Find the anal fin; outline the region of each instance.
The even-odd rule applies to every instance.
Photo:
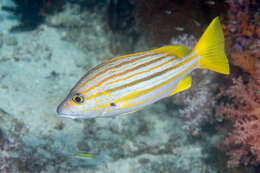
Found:
[[[191,75],[188,75],[186,76],[178,83],[176,89],[168,96],[171,96],[175,94],[185,90],[189,88],[190,88],[190,87],[192,83],[192,79]]]

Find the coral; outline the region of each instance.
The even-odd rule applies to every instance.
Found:
[[[193,80],[193,84],[190,89],[184,92],[176,94],[173,98],[174,102],[175,103],[179,104],[183,104],[186,106],[185,107],[179,110],[179,116],[184,120],[184,124],[183,128],[192,132],[193,135],[199,135],[201,128],[206,122],[209,123],[213,123],[215,120],[214,116],[212,116],[216,104],[215,93],[217,86],[216,84],[212,84],[211,80],[212,81],[216,78],[216,74],[214,72],[210,72],[205,70],[206,71],[195,71],[192,75]]]
[[[254,55],[253,57],[251,51],[247,50],[242,52],[240,51],[239,51],[232,53],[233,65],[237,66],[241,68],[246,72],[248,72],[251,76],[255,76],[255,60]]]
[[[223,87],[219,93],[220,105],[217,109],[217,115],[222,117],[224,122],[231,122],[232,128],[228,127],[225,127],[226,131],[229,131],[228,135],[223,138],[218,144],[217,146],[229,156],[228,167],[235,167],[241,164],[247,165],[251,164],[257,166],[260,162],[260,147],[259,134],[260,126],[259,128],[260,118],[260,97],[259,93],[260,87],[260,50],[259,41],[260,37],[258,33],[259,31],[259,26],[257,23],[259,17],[256,9],[260,6],[256,1],[250,1],[238,0],[236,1],[230,1],[228,4],[230,8],[228,15],[223,18],[225,23],[223,25],[229,55],[233,73],[231,77],[234,85]]]
[[[260,8],[260,3],[243,0],[234,0],[227,3],[227,9],[228,13],[223,14],[222,17],[222,26],[223,26],[226,43],[226,47],[228,48],[228,53],[231,54],[231,60],[232,58],[232,54],[237,53],[237,51],[243,51],[248,48],[252,45],[254,45],[253,41],[254,42],[257,42],[256,36],[258,36],[259,29],[260,27],[258,22],[260,17],[258,12],[259,6]]]
[[[226,104],[222,103],[218,110],[218,114],[222,115],[225,120],[230,120],[233,125],[233,130],[224,138],[219,147],[225,150],[230,159],[227,164],[231,167],[237,166],[241,163],[246,164],[244,165],[252,164],[256,165],[260,163],[260,140],[259,142],[260,134],[259,135],[260,127],[259,125],[260,121],[260,102],[259,95],[260,85],[254,80],[250,79],[248,83],[244,84],[241,78],[233,79],[234,85],[227,90],[222,90],[221,95],[231,97],[232,102]]]

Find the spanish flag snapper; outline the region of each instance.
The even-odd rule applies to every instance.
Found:
[[[62,117],[75,118],[86,118],[107,117],[136,111],[163,98],[168,97],[185,90],[191,86],[192,81],[191,72],[196,69],[207,69],[224,74],[229,74],[229,63],[224,51],[224,37],[219,19],[218,17],[213,20],[204,33],[193,50],[191,52],[186,46],[168,46],[148,51],[117,57],[112,59],[97,66],[91,70],[84,76],[80,80],[70,92],[64,101],[57,107],[57,113]]]

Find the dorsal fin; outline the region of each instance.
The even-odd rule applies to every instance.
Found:
[[[192,83],[192,79],[191,75],[188,75],[184,77],[178,84],[176,88],[169,96],[171,96],[175,94],[185,90],[189,88],[190,88],[190,87]]]
[[[162,47],[158,49],[155,50],[157,51],[170,54],[170,55],[174,55],[178,57],[179,58],[181,58],[188,55],[190,52],[190,50],[185,46],[166,46]]]

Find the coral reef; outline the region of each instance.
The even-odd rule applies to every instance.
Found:
[[[224,150],[229,157],[228,166],[233,167],[240,165],[238,164],[250,165],[248,164],[257,165],[260,163],[260,144],[259,140],[260,106],[260,97],[259,93],[260,87],[260,50],[259,41],[260,37],[258,33],[260,28],[259,23],[259,14],[257,10],[260,6],[256,1],[247,1],[242,0],[238,1],[230,1],[228,15],[223,17],[225,24],[223,24],[225,36],[226,36],[228,50],[231,62],[233,66],[232,71],[233,85],[223,87],[219,94],[220,100],[220,105],[217,110],[217,114],[222,117],[225,121],[230,121],[233,127],[231,128],[226,127],[226,131],[232,131],[217,145],[220,149]]]
[[[218,109],[218,115],[222,115],[225,120],[230,120],[233,126],[231,131],[218,145],[218,147],[225,151],[230,158],[228,162],[228,167],[234,167],[240,164],[244,164],[246,165],[250,164],[257,165],[260,163],[260,145],[259,140],[260,106],[260,97],[259,93],[260,89],[260,67],[259,58],[255,58],[256,60],[254,66],[255,70],[253,74],[255,76],[249,76],[249,79],[244,80],[241,76],[237,79],[233,78],[233,83],[235,84],[226,90],[222,90],[219,94],[221,97],[225,96],[229,98],[228,101],[223,101]],[[244,69],[247,70],[247,68]]]
[[[233,128],[232,132],[228,134],[228,137],[224,138],[219,147],[223,149],[227,154],[230,158],[227,164],[231,167],[237,166],[241,163],[246,165],[251,164],[256,165],[260,163],[260,142],[259,140],[260,136],[259,132],[260,128],[259,126],[260,120],[260,100],[259,93],[256,92],[260,90],[260,85],[254,80],[250,79],[248,83],[244,84],[241,78],[234,80],[233,79],[234,85],[227,90],[220,93],[223,96],[227,96],[232,98],[230,103],[221,105],[218,111],[219,114],[223,115],[225,120],[232,120]]]
[[[201,126],[206,122],[215,123],[214,108],[217,103],[215,96],[215,92],[219,86],[213,81],[218,77],[216,73],[202,70],[193,72],[193,86],[188,90],[178,94],[172,98],[163,100],[144,110],[128,115],[109,118],[86,120],[74,120],[58,118],[55,111],[58,104],[79,78],[91,68],[105,60],[124,53],[145,50],[155,45],[174,44],[185,45],[192,49],[197,40],[192,35],[183,33],[193,33],[198,36],[202,31],[202,27],[212,15],[217,14],[222,1],[189,1],[166,0],[158,1],[136,0],[112,1],[104,0],[69,0],[63,1],[46,0],[34,1],[31,5],[38,3],[33,10],[28,4],[32,1],[23,1],[15,0],[17,6],[13,8],[3,7],[16,15],[20,15],[19,25],[10,20],[0,13],[0,96],[0,172],[69,172],[100,173],[104,172],[113,173],[123,172],[158,173],[174,172],[183,173],[199,173],[204,172],[215,173],[223,170],[215,165],[216,160],[215,155],[205,150],[212,143],[217,140],[217,136],[210,136],[200,131]],[[231,131],[218,145],[230,157],[229,166],[236,166],[240,164],[259,164],[259,125],[260,121],[259,110],[260,91],[259,84],[260,69],[259,56],[259,41],[260,35],[259,16],[252,12],[256,5],[256,1],[235,0],[226,2],[230,7],[229,14],[223,18],[228,50],[232,64],[234,84],[225,88],[219,93],[220,105],[217,110],[218,116],[233,125]],[[84,152],[93,154],[95,159],[77,159],[75,154]],[[187,105],[182,109],[177,109],[172,103],[173,99],[175,103]],[[12,32],[24,30],[30,31],[11,34],[7,31],[10,27]],[[151,42],[145,40],[140,30],[145,30],[146,36]],[[185,10],[194,2],[194,10]],[[191,130],[192,134],[186,132],[183,128]],[[213,165],[205,161],[212,160]],[[223,130],[230,131],[229,126]],[[47,25],[39,25],[45,21]],[[137,29],[135,21],[140,25]],[[66,2],[61,7],[60,2]]]
[[[176,94],[173,98],[174,103],[186,106],[184,108],[180,108],[179,112],[179,116],[184,120],[184,124],[183,129],[190,131],[194,135],[198,135],[202,127],[207,123],[213,124],[216,120],[214,116],[214,108],[216,105],[216,98],[215,98],[217,87],[217,83],[213,84],[213,82],[217,76],[214,72],[210,72],[206,70],[204,71],[195,71],[192,75],[193,80],[193,84],[191,88],[187,91],[180,93]]]

